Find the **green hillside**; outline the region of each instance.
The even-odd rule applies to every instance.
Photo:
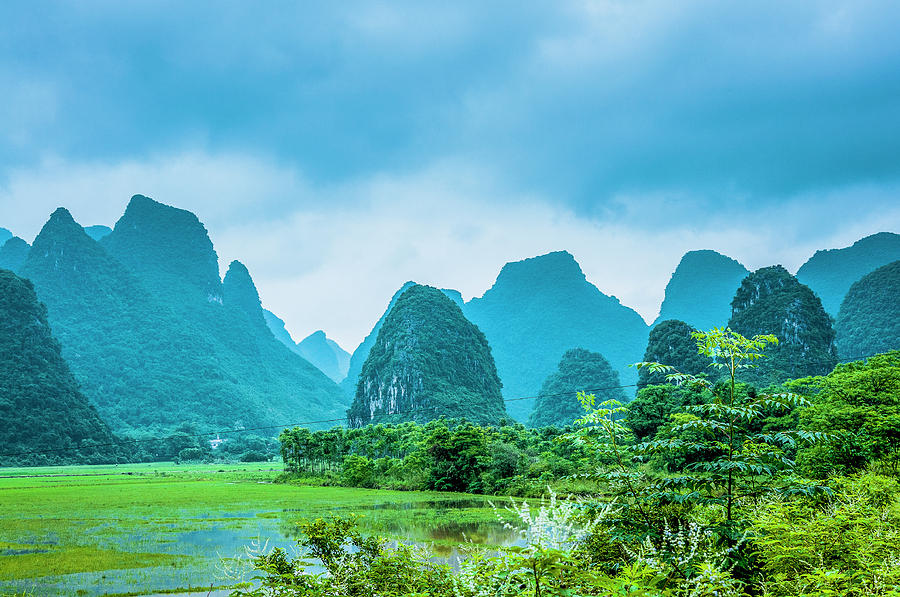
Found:
[[[851,360],[892,350],[900,349],[900,261],[895,261],[864,276],[850,287],[841,305],[836,324],[838,354],[843,361]]]
[[[625,403],[626,395],[620,385],[619,376],[611,367],[608,361],[601,354],[575,347],[565,352],[556,370],[544,380],[528,421],[530,427],[554,426],[561,427],[572,424],[574,420],[584,415],[585,412],[576,396],[579,390],[594,394],[599,402],[613,399]]]
[[[479,329],[465,318],[459,307],[440,290],[428,286],[414,285],[402,293],[386,317],[361,371],[354,401],[346,416],[351,426],[358,427],[373,422],[426,421],[441,417],[464,418],[477,423],[498,423],[505,414],[500,382],[487,340]]]
[[[61,353],[59,344],[51,333],[45,306],[38,301],[32,283],[7,270],[0,270],[0,422],[0,466],[114,462],[123,452],[114,436],[84,395],[79,390],[77,383]]]
[[[716,372],[710,365],[712,360],[698,353],[697,344],[690,334],[696,330],[686,322],[677,320],[666,320],[655,325],[650,333],[643,359],[644,362],[656,362],[675,367],[679,372],[695,375],[704,373],[714,377]],[[665,375],[660,373],[651,373],[647,368],[642,368],[639,372],[639,386],[643,387],[652,384],[665,383]]]

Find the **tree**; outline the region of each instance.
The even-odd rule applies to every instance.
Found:
[[[880,460],[895,474],[900,467],[900,351],[892,351],[868,359],[839,365],[826,376],[798,380],[797,385],[812,397],[812,404],[800,414],[800,423],[804,428],[827,433],[829,437],[827,441],[801,451],[798,457],[805,471],[816,476],[825,476],[836,473],[848,473],[861,468],[871,461]]]
[[[483,429],[467,423],[459,426],[451,431],[446,428],[439,428],[429,437],[427,450],[432,460],[429,484],[431,489],[445,491],[470,492],[479,492],[481,488],[480,475],[486,470],[488,458],[487,443]]]
[[[674,450],[706,453],[711,455],[687,465],[685,474],[658,480],[655,485],[656,498],[668,501],[692,501],[724,505],[724,516],[714,528],[731,544],[736,542],[743,530],[735,518],[735,502],[740,497],[781,489],[796,490],[797,486],[780,487],[778,483],[793,471],[795,463],[784,450],[795,447],[797,443],[821,439],[822,435],[798,430],[786,430],[773,433],[755,432],[753,428],[770,414],[808,404],[807,399],[792,393],[770,394],[738,391],[738,372],[757,367],[757,362],[765,357],[766,348],[779,342],[775,335],[756,335],[749,339],[729,329],[715,328],[708,332],[695,332],[691,335],[697,341],[698,352],[712,360],[711,366],[723,372],[723,381],[714,388],[712,402],[686,406],[685,411],[696,416],[672,428],[673,435],[683,431],[700,431],[704,440],[672,439],[650,441],[638,447],[640,453],[649,454]],[[667,381],[675,384],[713,388],[708,380],[678,371],[674,367],[653,362],[641,362],[638,367],[665,374]]]
[[[736,562],[747,525],[735,509],[739,498],[771,492],[812,493],[818,488],[795,482],[790,475],[795,465],[787,452],[799,442],[821,438],[821,434],[799,431],[755,432],[767,415],[807,403],[805,398],[790,393],[764,394],[740,387],[738,374],[755,366],[769,345],[777,344],[777,338],[771,335],[747,338],[731,330],[715,328],[708,332],[693,332],[699,353],[709,358],[712,366],[721,372],[722,381],[713,386],[707,379],[679,371],[669,365],[643,361],[635,366],[665,376],[668,382],[681,387],[700,387],[711,391],[712,400],[683,407],[685,414],[666,429],[668,437],[636,443],[626,423],[629,409],[612,400],[596,405],[594,395],[579,394],[587,413],[578,423],[583,427],[572,437],[577,441],[592,445],[609,465],[599,469],[596,478],[607,483],[621,506],[620,516],[611,524],[610,535],[633,545],[649,545],[658,560],[671,566],[670,574],[687,579],[696,567],[685,554],[685,537],[692,525],[686,512],[695,507],[711,507],[699,533],[724,546],[723,557]],[[669,476],[639,466],[653,456],[675,461],[693,455],[681,471]]]

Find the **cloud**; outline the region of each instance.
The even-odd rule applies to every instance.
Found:
[[[518,193],[539,194],[582,215],[596,215],[615,195],[681,192],[713,199],[722,192],[752,195],[757,202],[777,203],[781,197],[865,184],[892,184],[900,178],[900,41],[892,26],[900,17],[900,4],[884,0],[789,4],[773,1],[752,3],[574,0],[545,4],[463,2],[426,6],[416,2],[380,3],[269,4],[266,10],[238,3],[59,3],[52,12],[25,3],[0,6],[0,17],[9,25],[0,43],[0,78],[18,117],[0,131],[0,179],[12,168],[36,165],[51,155],[78,162],[145,161],[189,148],[219,154],[263,155],[301,172],[315,185],[333,185],[380,175],[405,177],[441,161],[458,160],[484,165]]]
[[[407,280],[460,290],[467,299],[488,290],[504,263],[564,248],[574,254],[590,281],[652,321],[656,315],[669,277],[685,251],[709,247],[735,258],[752,269],[780,262],[793,271],[817,249],[846,246],[863,236],[883,230],[900,231],[899,185],[848,186],[825,193],[798,194],[759,204],[743,195],[722,195],[713,205],[708,198],[683,192],[630,193],[611,197],[607,209],[590,217],[544,194],[523,193],[486,166],[458,159],[439,161],[401,175],[381,173],[335,184],[314,183],[302,172],[261,156],[194,151],[158,157],[144,162],[130,160],[119,163],[48,161],[33,169],[19,168],[0,189],[0,225],[30,239],[56,206],[67,206],[81,224],[114,224],[132,194],[140,192],[163,202],[194,211],[209,230],[224,269],[233,258],[247,264],[266,306],[284,319],[297,340],[320,328],[351,351],[381,315],[391,295]]]

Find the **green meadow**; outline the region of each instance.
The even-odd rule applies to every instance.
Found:
[[[0,594],[69,595],[155,595],[199,591],[225,596],[228,587],[249,577],[248,555],[254,550],[278,547],[294,549],[298,521],[333,514],[359,513],[364,530],[423,544],[438,558],[452,561],[459,543],[468,542],[489,546],[512,544],[517,537],[502,525],[485,497],[435,492],[399,492],[331,487],[300,486],[271,483],[281,471],[280,464],[188,465],[153,463],[121,466],[89,466],[0,469]]]

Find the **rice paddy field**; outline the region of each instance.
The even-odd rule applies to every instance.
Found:
[[[224,465],[176,465],[167,462],[133,465],[0,469],[0,595],[99,595],[140,596],[182,594],[227,595],[229,586],[251,577],[247,551],[276,547],[296,550],[297,522],[324,515],[358,513],[364,530],[424,545],[437,559],[454,560],[458,544],[468,541],[488,547],[513,544],[517,535],[502,525],[486,498],[461,494],[429,492],[403,492],[275,484],[271,481],[282,469],[273,463]]]

